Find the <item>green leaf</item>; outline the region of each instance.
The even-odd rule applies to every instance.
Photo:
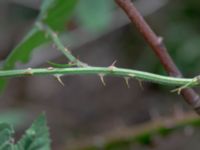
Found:
[[[49,26],[57,32],[63,31],[65,22],[69,19],[77,1],[78,0],[45,0],[42,5],[41,8],[41,12],[37,20],[35,21],[41,21]],[[3,67],[4,70],[13,69],[15,66],[16,62],[26,63],[30,60],[31,54],[34,49],[42,44],[47,41],[43,32],[39,30],[36,26],[33,26],[33,28],[23,40],[11,53],[8,57]],[[0,89],[1,91],[6,83],[6,80],[4,79],[0,79]]]
[[[54,1],[55,0],[47,0],[43,1],[43,2],[41,6],[41,11],[40,16],[43,16],[48,10]]]
[[[83,27],[88,30],[94,32],[102,31],[103,30],[107,27],[110,22],[111,18],[112,18],[111,11],[113,8],[114,3],[110,0],[89,0],[80,0],[77,7],[77,16],[78,20]]]
[[[43,113],[42,115],[38,117],[39,118],[35,120],[32,125],[26,132],[20,140],[15,144],[14,145],[14,140],[12,137],[12,136],[14,132],[13,128],[8,124],[4,123],[0,124],[0,150],[50,150],[50,141],[48,129],[46,121],[45,116]]]
[[[43,115],[39,116],[38,119],[35,120],[32,125],[26,132],[20,140],[15,146],[15,150],[50,150],[50,141],[48,129],[44,113]]]
[[[14,132],[13,128],[9,125],[4,123],[0,124],[0,150],[11,150],[12,148],[12,135]]]
[[[39,16],[39,20],[46,24],[54,30],[58,31],[62,31],[64,28],[65,23],[70,17],[73,10],[74,9],[77,2],[77,0],[45,0],[41,8],[43,9],[40,15]]]

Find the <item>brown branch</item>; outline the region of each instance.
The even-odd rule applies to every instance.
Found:
[[[116,149],[112,147],[117,147],[119,149],[124,149],[129,145],[134,146],[134,144],[144,144],[144,142],[148,142],[145,140],[148,139],[150,145],[150,142],[154,142],[154,137],[157,137],[161,135],[167,135],[175,133],[179,129],[183,129],[188,126],[191,127],[199,127],[200,120],[198,116],[196,114],[192,113],[184,113],[180,115],[182,116],[170,116],[166,117],[158,118],[155,120],[151,120],[145,123],[140,124],[131,128],[132,127],[126,128],[120,128],[120,130],[114,130],[110,132],[101,134],[91,137],[82,137],[72,140],[67,144],[65,149],[76,150],[90,150],[88,149],[96,150],[109,149],[110,146],[111,148]],[[119,147],[123,145],[122,144],[122,142],[124,147]],[[162,136],[164,138],[168,138],[163,136]]]
[[[131,1],[132,0],[115,0],[115,1],[125,12],[131,21],[136,27],[138,31],[139,31],[146,41],[150,46],[160,61],[167,73],[171,76],[178,77],[182,77],[182,74],[177,67],[170,56],[163,42],[161,37],[159,37],[155,34],[151,28],[144,19]],[[198,114],[200,115],[200,98],[198,94],[192,89],[184,89],[181,91],[181,95],[183,96],[187,103],[189,103]]]

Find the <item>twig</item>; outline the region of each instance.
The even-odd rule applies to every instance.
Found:
[[[146,72],[128,69],[113,67],[114,68],[106,67],[91,67],[87,66],[89,67],[81,67],[61,68],[55,68],[51,67],[47,68],[42,68],[32,69],[32,68],[17,70],[6,70],[0,71],[0,76],[1,78],[6,77],[12,77],[25,76],[42,75],[40,76],[48,75],[52,75],[56,76],[61,75],[59,76],[66,75],[83,75],[87,74],[102,75],[102,73],[105,77],[106,75],[115,76],[126,78],[128,77],[131,78],[139,79],[144,81],[148,81],[154,83],[166,85],[183,86],[187,86],[184,88],[200,85],[199,78],[200,77],[188,78],[180,78],[164,76]]]
[[[71,64],[74,64],[80,67],[83,67],[88,65],[82,62],[72,55],[70,51],[63,45],[58,37],[57,33],[52,30],[51,28],[44,24],[40,22],[37,22],[36,25],[39,29],[44,31],[47,37],[50,37],[53,42],[58,50],[60,50],[69,60]]]
[[[181,77],[183,76],[175,64],[167,51],[167,50],[162,40],[162,37],[157,37],[156,35],[135,7],[131,0],[115,0],[115,1],[125,12],[130,19],[132,23],[133,23],[144,38],[151,47],[152,49],[159,59],[161,63],[167,72],[170,76]],[[190,89],[183,89],[182,91],[181,89],[181,94],[187,102],[188,103],[192,106],[195,110],[200,116],[200,98],[199,96],[194,90]]]
[[[145,123],[133,128],[125,128],[105,134],[101,135],[91,138],[86,139],[88,138],[83,137],[78,140],[77,139],[73,142],[69,143],[66,149],[77,150],[97,150],[122,149],[131,149],[128,147],[133,147],[135,143],[136,144],[147,145],[152,143],[150,142],[154,142],[154,137],[159,137],[157,136],[163,137],[170,134],[171,133],[173,133],[179,129],[183,129],[189,127],[191,128],[200,126],[200,120],[198,116],[190,113],[185,113],[187,114],[182,114],[185,116],[180,118],[174,117],[164,117],[161,119],[159,119]]]

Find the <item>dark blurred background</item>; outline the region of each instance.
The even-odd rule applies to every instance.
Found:
[[[31,77],[11,79],[9,83],[0,97],[0,122],[4,121],[11,122],[17,130],[16,136],[19,136],[41,112],[46,112],[51,134],[53,150],[64,149],[69,146],[71,141],[78,141],[82,138],[88,138],[101,135],[105,133],[119,129],[128,128],[133,128],[143,123],[151,121],[154,118],[160,116],[173,116],[179,113],[184,113],[192,110],[176,93],[171,93],[172,87],[163,87],[148,83],[142,83],[142,88],[137,80],[130,80],[130,88],[127,88],[124,80],[120,78],[105,77],[106,87],[102,84],[99,77],[95,76],[68,76],[62,78],[65,86],[60,85],[53,77]],[[66,22],[66,32],[62,33],[60,37],[63,42],[72,52],[76,56],[81,60],[91,65],[102,66],[108,66],[117,61],[116,66],[147,71],[159,74],[166,74],[149,47],[131,24],[123,12],[116,5],[113,0],[80,0],[77,5],[69,22]],[[200,0],[138,0],[133,2],[135,2],[136,6],[145,17],[147,21],[158,35],[163,37],[170,54],[180,69],[187,78],[199,74],[200,42]],[[30,29],[40,11],[41,0],[0,0],[0,64],[3,64],[6,58],[13,49]],[[194,135],[188,137],[181,132],[175,133],[169,137],[162,140],[154,148],[150,147],[133,147],[130,149],[186,150],[191,149],[191,144],[193,150],[199,149],[200,145],[198,140],[200,136],[200,132],[196,131]],[[17,64],[17,68],[37,67],[48,66],[47,61],[66,63],[65,58],[55,49],[50,45],[45,45],[35,50],[29,63],[27,64]]]

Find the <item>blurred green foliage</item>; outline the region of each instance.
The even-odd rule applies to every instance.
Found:
[[[11,150],[12,148],[11,144],[9,143],[12,141],[11,137],[14,132],[13,128],[8,124],[4,123],[0,124],[0,149],[3,150]]]
[[[184,129],[187,127],[192,127],[192,129],[199,129],[200,125],[200,121],[198,117],[196,118],[190,118],[185,117],[185,120],[177,120],[177,122],[176,123],[172,123],[171,126],[165,125],[165,122],[163,125],[163,121],[161,124],[154,124],[153,126],[149,126],[140,131],[142,132],[140,133],[138,133],[132,136],[128,136],[121,138],[117,137],[117,136],[110,139],[108,138],[102,145],[98,145],[92,144],[88,146],[86,146],[82,148],[78,148],[78,150],[102,150],[100,149],[107,150],[122,150],[120,149],[126,150],[130,150],[134,149],[134,146],[132,145],[136,145],[138,144],[144,147],[146,146],[150,148],[153,143],[155,137],[161,137],[166,138],[171,134],[182,131]]]
[[[80,0],[78,4],[76,13],[77,19],[81,27],[82,27],[91,32],[99,32],[103,30],[108,26],[112,19],[112,11],[114,7],[114,3],[113,1],[103,0],[96,1],[94,0]]]
[[[41,13],[36,21],[40,21],[47,24],[56,31],[63,31],[65,22],[70,18],[72,11],[77,1],[75,0],[71,1],[55,0],[48,1],[50,0],[45,0],[47,1],[44,1],[41,7]],[[23,40],[11,53],[6,60],[3,67],[4,70],[13,69],[15,66],[16,62],[19,62],[26,63],[30,60],[31,54],[34,49],[42,44],[47,41],[43,32],[39,30],[35,25]],[[5,86],[6,80],[4,79],[0,79],[0,90]]]
[[[198,63],[200,59],[200,32],[199,28],[200,22],[200,11],[199,7],[200,5],[200,1],[196,0],[178,0],[173,3],[172,1],[169,6],[168,8],[167,6],[167,12],[169,12],[168,17],[165,19],[168,19],[167,23],[164,30],[165,34],[164,35],[165,41],[170,53],[178,66],[181,70],[186,76],[193,76],[200,73],[199,72],[200,63]]]
[[[23,123],[27,118],[28,116],[26,112],[21,110],[6,110],[8,111],[1,112],[0,115],[0,123],[6,123],[11,124],[15,127],[17,127],[23,124]]]
[[[50,141],[48,129],[45,118],[44,114],[43,114],[36,119],[31,126],[22,137],[15,145],[13,137],[14,132],[13,128],[8,124],[3,123],[1,124],[0,125],[0,149],[3,150],[50,150]]]

